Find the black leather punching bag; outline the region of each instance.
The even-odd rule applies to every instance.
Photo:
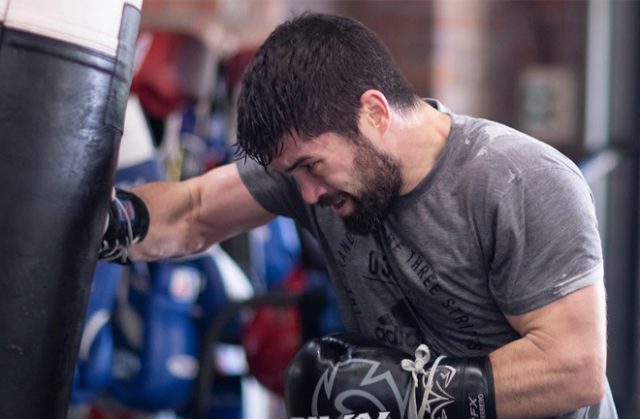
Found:
[[[139,27],[141,0],[0,0],[0,408],[0,418],[64,418],[67,414],[72,379],[91,282],[110,198],[131,77],[134,45]]]

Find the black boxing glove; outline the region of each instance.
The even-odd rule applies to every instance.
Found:
[[[442,356],[431,362],[428,348],[424,344],[418,347],[415,358],[401,350],[381,344],[377,341],[352,334],[341,333],[316,339],[306,344],[294,358],[287,369],[285,386],[286,404],[289,419],[466,419],[470,418],[495,419],[496,415],[491,365],[487,356],[471,358],[450,358]]]
[[[128,248],[132,245],[144,239],[148,230],[149,224],[149,213],[147,207],[140,197],[130,192],[115,187],[108,213],[108,216],[99,253],[99,259],[124,263],[128,263]]]

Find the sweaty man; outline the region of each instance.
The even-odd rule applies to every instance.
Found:
[[[314,235],[323,250],[346,329],[377,345],[394,347],[411,354],[424,343],[431,358],[447,356],[424,367],[420,386],[426,393],[417,395],[423,417],[479,417],[494,418],[548,417],[609,419],[617,417],[605,374],[606,360],[606,319],[602,255],[591,193],[576,165],[553,148],[518,131],[492,121],[456,114],[435,100],[418,98],[397,68],[380,40],[362,24],[345,17],[309,14],[283,23],[269,36],[246,71],[238,104],[238,146],[244,158],[187,181],[146,184],[133,190],[139,217],[150,220],[145,238],[124,250],[133,260],[150,260],[192,253],[282,215],[296,219]],[[431,404],[438,385],[450,396],[451,404]],[[289,415],[310,417],[323,415],[317,406],[307,412]],[[334,400],[333,404],[356,414],[359,408]],[[479,394],[484,403],[480,414],[476,409]],[[346,365],[343,358],[332,365]]]

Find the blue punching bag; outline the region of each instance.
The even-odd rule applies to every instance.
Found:
[[[73,375],[91,283],[110,198],[127,97],[129,92],[134,45],[139,25],[141,0],[88,1],[84,0],[0,0],[0,190],[2,194],[2,209],[0,215],[0,348],[0,418],[65,418],[67,413]]]
[[[179,409],[187,403],[191,395],[193,382],[198,370],[196,329],[191,317],[190,312],[198,295],[202,281],[201,274],[196,268],[167,261],[160,261],[147,264],[139,263],[133,266],[125,292],[118,299],[114,322],[114,347],[113,381],[110,390],[110,395],[126,406],[151,413],[168,409]]]
[[[115,302],[117,289],[123,274],[124,266],[114,263],[99,262],[96,267],[93,279],[92,289],[84,324],[83,332],[74,376],[73,389],[71,399],[71,404],[91,403],[100,393],[111,384],[111,370],[113,358],[113,338],[111,320],[111,315]]]

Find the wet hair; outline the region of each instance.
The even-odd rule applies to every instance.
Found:
[[[418,98],[412,88],[395,64],[388,50],[379,38],[361,23],[350,18],[334,15],[306,14],[292,19],[278,26],[259,49],[244,74],[238,103],[237,150],[238,157],[250,157],[265,167],[281,152],[284,139],[291,134],[310,139],[330,131],[348,138],[359,137],[358,121],[361,94],[370,89],[376,89],[382,92],[391,106],[399,110],[404,110],[414,106]]]

